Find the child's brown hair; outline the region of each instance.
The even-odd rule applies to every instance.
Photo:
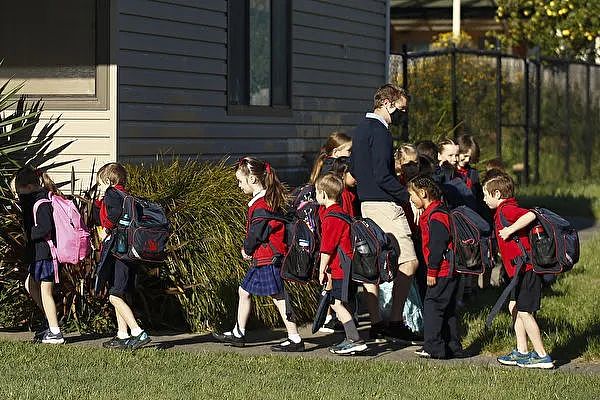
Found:
[[[337,174],[333,173],[329,173],[318,178],[315,184],[316,189],[324,191],[328,198],[338,203],[342,202],[341,201],[341,197],[344,187],[344,183],[341,178]]]
[[[467,134],[465,134],[458,137],[457,142],[459,149],[459,154],[466,154],[469,150],[471,151],[470,156],[470,163],[478,163],[480,155],[480,150],[479,146],[472,136]]]
[[[321,149],[319,154],[314,164],[310,177],[310,182],[314,184],[319,176],[321,172],[324,161],[327,157],[330,157],[335,149],[345,144],[350,144],[351,146],[352,141],[349,136],[342,132],[334,132],[329,135],[326,143]]]
[[[269,163],[252,157],[243,157],[238,160],[236,169],[241,170],[244,175],[252,175],[258,178],[259,181],[264,188],[266,192],[264,197],[266,202],[271,209],[276,212],[284,211],[288,200],[288,193],[287,189],[283,183],[281,183],[274,170]]]
[[[508,174],[504,173],[498,173],[488,179],[483,183],[483,187],[489,194],[493,195],[498,190],[502,199],[510,198],[514,196],[515,187],[513,179]]]
[[[54,182],[49,176],[46,172],[41,169],[36,169],[31,166],[24,166],[18,170],[15,176],[15,184],[16,188],[24,187],[28,185],[38,185],[45,188],[49,191],[56,195],[61,196],[63,195]]]
[[[399,175],[401,171],[401,167],[402,165],[412,161],[417,161],[418,155],[416,147],[412,144],[408,143],[404,143],[397,148],[394,155],[395,161],[395,166],[396,174]]]
[[[427,194],[428,198],[433,201],[434,200],[441,200],[442,192],[440,188],[432,178],[428,176],[423,175],[419,175],[411,180],[408,185],[409,190],[416,192],[419,190],[424,190]]]
[[[490,170],[495,169],[503,171],[506,169],[505,164],[502,160],[501,158],[495,158],[487,161],[486,166],[486,170]]]
[[[445,138],[447,139],[442,139],[437,145],[438,151],[439,153],[443,153],[445,145],[446,146],[450,146],[448,145],[454,146],[457,144],[451,139],[449,139]]]
[[[118,163],[113,163],[106,164],[99,169],[97,175],[98,180],[110,183],[112,186],[116,185],[120,185],[124,186],[127,182],[127,172],[124,166]]]

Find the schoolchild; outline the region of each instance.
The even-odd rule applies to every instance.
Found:
[[[394,153],[395,167],[396,174],[400,176],[401,172],[402,165],[404,165],[410,162],[416,162],[418,157],[417,150],[414,144],[406,143],[399,146]]]
[[[36,304],[43,312],[46,319],[47,328],[35,334],[34,340],[49,344],[61,344],[65,342],[59,327],[55,302],[53,296],[54,282],[58,282],[58,276],[59,272],[54,265],[50,247],[47,241],[52,240],[56,245],[56,230],[53,218],[53,211],[51,203],[46,202],[40,203],[34,217],[34,204],[40,200],[48,199],[49,191],[60,197],[61,193],[54,183],[46,173],[28,166],[18,169],[15,178],[15,185],[23,216],[23,225],[26,243],[24,261],[28,266],[28,273],[24,286]]]
[[[271,347],[272,352],[303,352],[305,347],[292,316],[293,312],[287,309],[283,282],[280,274],[282,257],[286,253],[285,228],[283,222],[273,219],[260,217],[261,213],[282,213],[287,197],[287,191],[268,162],[262,161],[252,157],[243,157],[238,161],[235,174],[240,188],[245,195],[252,195],[247,216],[246,233],[241,254],[244,259],[250,262],[250,266],[238,290],[239,298],[236,324],[231,330],[223,333],[212,333],[217,340],[239,347],[245,346],[246,325],[251,313],[252,295],[261,296],[270,296],[278,310],[287,330],[288,337],[280,343]]]
[[[107,163],[98,170],[97,177],[98,192],[101,198],[94,203],[92,216],[95,223],[105,229],[106,236],[102,244],[101,259],[98,271],[104,271],[99,278],[107,281],[109,286],[109,300],[115,311],[117,322],[117,333],[113,338],[103,343],[103,347],[117,349],[137,349],[149,343],[151,339],[147,332],[140,327],[133,313],[131,306],[131,297],[135,288],[136,264],[129,261],[125,261],[115,256],[113,252],[117,243],[116,236],[118,223],[122,216],[124,199],[127,194],[126,187],[128,175],[124,166],[118,163]]]
[[[331,133],[326,142],[321,148],[318,156],[314,163],[310,177],[310,183],[314,184],[319,176],[326,174],[331,170],[334,160],[340,157],[349,157],[351,152],[352,145],[352,141],[350,137],[344,133],[340,132]]]

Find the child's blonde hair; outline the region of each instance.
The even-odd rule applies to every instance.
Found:
[[[330,157],[335,149],[345,144],[350,144],[351,146],[352,141],[350,137],[344,133],[340,132],[332,132],[328,138],[326,143],[321,149],[319,155],[315,161],[310,177],[310,183],[315,183],[321,172],[323,166],[324,160],[328,157]]]
[[[394,155],[395,161],[395,165],[396,173],[400,174],[402,165],[412,161],[416,162],[418,158],[417,148],[412,144],[406,143],[399,146],[396,150]]]
[[[338,203],[342,202],[341,201],[341,196],[345,186],[343,181],[341,177],[335,173],[328,173],[318,178],[315,184],[316,189],[324,191],[328,198]]]
[[[15,185],[16,189],[24,187],[28,185],[37,185],[45,188],[49,191],[56,195],[61,196],[63,195],[54,182],[49,176],[46,172],[40,169],[36,169],[30,166],[25,166],[18,170],[15,176]]]
[[[438,151],[440,154],[443,153],[445,145],[446,146],[456,146],[456,143],[451,139],[449,139],[445,138],[447,139],[442,139],[437,145]]]
[[[106,164],[99,169],[97,175],[97,180],[99,181],[106,182],[113,186],[116,185],[120,185],[124,186],[127,182],[127,172],[124,166],[118,163],[112,163]]]
[[[264,197],[267,204],[274,212],[284,211],[288,200],[288,191],[284,184],[281,183],[274,170],[269,163],[252,157],[243,157],[238,160],[236,169],[241,171],[245,175],[251,175],[256,176],[266,192]]]

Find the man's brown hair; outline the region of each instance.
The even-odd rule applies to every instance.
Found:
[[[107,182],[114,186],[115,185],[126,185],[127,181],[127,172],[123,165],[116,163],[108,163],[101,167],[98,172],[97,176],[98,180],[102,180],[103,182]]]
[[[383,104],[384,100],[388,99],[391,103],[395,103],[398,99],[402,98],[409,99],[409,95],[403,88],[399,88],[394,85],[390,84],[385,84],[377,89],[374,95],[374,109],[380,108]]]
[[[341,201],[341,196],[344,188],[344,184],[341,178],[336,174],[332,173],[328,173],[318,178],[315,184],[316,189],[324,191],[328,198],[338,203],[342,202]]]
[[[494,175],[484,182],[483,186],[488,193],[492,195],[497,191],[499,191],[502,199],[510,198],[514,196],[514,190],[515,188],[513,179],[508,174],[504,173],[494,174]]]

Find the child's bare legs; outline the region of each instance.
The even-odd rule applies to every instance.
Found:
[[[512,316],[514,323],[514,328],[516,337],[517,345],[517,351],[522,354],[528,353],[527,334],[522,320],[518,314],[522,314],[516,310],[516,301],[509,301],[509,310]]]
[[[141,328],[139,327],[131,309],[127,303],[123,299],[119,297],[114,295],[110,295],[109,300],[115,309],[117,319],[118,329],[120,333],[125,332],[126,334],[128,327],[131,331],[132,336],[136,336],[141,332]]]
[[[58,329],[58,321],[57,316],[56,305],[53,296],[53,282],[41,282],[40,289],[41,299],[43,310],[49,325],[49,327],[54,334]]]
[[[301,337],[299,336],[296,323],[288,320],[287,317],[285,300],[282,294],[278,295],[272,296],[273,301],[276,306],[285,325],[288,333],[288,337],[295,342],[299,342]]]
[[[44,310],[41,297],[41,288],[40,283],[33,280],[29,274],[26,279],[24,284],[27,291],[30,295],[33,300],[36,304],[42,311]]]
[[[377,284],[362,283],[365,291],[367,307],[369,312],[371,321],[371,326],[382,322],[382,319],[379,307],[379,288]]]
[[[537,354],[541,357],[545,357],[547,354],[544,348],[539,327],[534,317],[531,313],[518,311],[517,318],[521,320],[521,324],[525,332],[527,337],[531,340],[533,347]]]
[[[245,329],[246,325],[251,313],[252,304],[251,297],[250,293],[245,290],[240,286],[238,291],[239,295],[238,307],[237,320],[236,326],[241,334],[241,335],[245,335]],[[235,326],[233,330],[235,332]]]
[[[359,341],[360,339],[357,329],[351,314],[350,313],[340,300],[336,299],[334,303],[330,306],[336,313],[338,320],[343,324],[346,335],[347,338],[355,341]]]

